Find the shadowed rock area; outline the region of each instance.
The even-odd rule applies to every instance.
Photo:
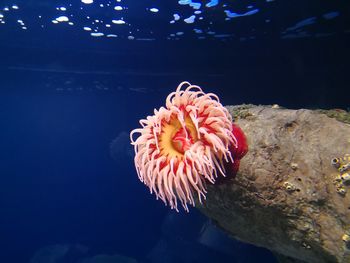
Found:
[[[350,155],[350,125],[338,118],[333,118],[321,111],[283,109],[277,106],[264,106],[242,105],[228,108],[237,123],[247,135],[249,151],[241,162],[239,173],[234,179],[227,179],[226,183],[218,185],[208,185],[207,199],[199,209],[233,237],[243,241],[267,248],[276,253],[281,262],[308,262],[313,263],[350,262]],[[344,117],[349,118],[349,113],[343,112]]]

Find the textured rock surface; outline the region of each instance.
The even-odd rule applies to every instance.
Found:
[[[331,164],[331,160],[336,157],[341,157],[350,153],[350,125],[332,118],[318,111],[281,109],[277,107],[268,107],[247,105],[232,107],[228,107],[234,117],[247,136],[249,147],[249,153],[242,159],[239,174],[234,178],[221,185],[208,185],[207,201],[199,209],[232,236],[246,242],[265,247],[271,250],[285,258],[289,257],[295,259],[287,262],[350,262],[350,252],[344,240],[350,229],[350,186],[342,180],[340,172]]]

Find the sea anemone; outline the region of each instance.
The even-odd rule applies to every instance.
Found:
[[[180,201],[184,209],[188,212],[188,204],[195,206],[194,194],[196,194],[200,203],[205,199],[207,181],[213,184],[219,176],[225,177],[227,172],[235,173],[238,169],[239,159],[243,157],[247,150],[247,146],[243,132],[236,126],[232,124],[232,118],[228,111],[220,102],[218,97],[212,93],[205,94],[200,87],[182,81],[175,91],[168,95],[166,102],[166,106],[154,111],[154,115],[140,121],[142,128],[134,129],[130,134],[131,143],[134,147],[135,153],[134,160],[139,179],[149,188],[151,193],[155,193],[157,199],[160,198],[165,204],[178,211],[178,201]],[[141,134],[135,141],[133,137],[135,133]],[[231,171],[227,171],[228,167],[232,167]]]

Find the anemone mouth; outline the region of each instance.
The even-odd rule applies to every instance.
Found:
[[[151,193],[153,193],[167,205],[178,212],[178,200],[187,212],[189,204],[195,206],[193,194],[197,194],[200,204],[206,195],[206,182],[215,183],[216,178],[220,175],[225,176],[224,160],[234,162],[229,148],[237,145],[237,141],[232,132],[232,118],[228,111],[220,102],[217,96],[211,93],[207,94],[199,87],[183,81],[175,91],[166,98],[166,106],[154,111],[154,115],[140,121],[142,128],[133,130],[130,135],[131,142],[135,150],[135,165],[140,181],[149,187]],[[132,137],[136,132],[141,134],[135,141]]]
[[[189,150],[192,145],[198,140],[197,135],[197,131],[191,119],[188,117],[185,118],[184,125],[182,125],[178,118],[174,115],[169,122],[165,122],[162,124],[161,133],[159,137],[159,142],[160,154],[165,156],[169,159],[173,157],[183,159],[185,152]]]

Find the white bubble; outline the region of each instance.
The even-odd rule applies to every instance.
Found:
[[[128,40],[134,40],[136,38],[133,36],[128,36]]]
[[[10,8],[6,7],[2,10],[7,11],[9,11],[9,9]]]
[[[201,7],[201,3],[192,2],[192,0],[181,0],[177,2],[181,5],[187,5],[191,6],[194,9],[199,9]]]
[[[110,27],[112,26],[109,24],[104,25],[109,28]]]
[[[206,4],[206,7],[213,7],[219,4],[217,3],[220,1],[216,0],[211,0],[210,2]]]
[[[64,7],[60,7],[59,10],[64,11],[68,10]]]
[[[173,20],[172,20],[168,23],[173,24],[176,22]]]
[[[114,34],[108,34],[107,37],[110,38],[116,38],[118,36]]]
[[[184,32],[177,32],[176,35],[179,36],[184,34]]]
[[[100,4],[100,7],[104,7],[104,5],[102,4]]]
[[[152,12],[157,13],[155,12],[159,12],[159,9],[155,8],[150,8],[149,10]]]
[[[92,4],[93,2],[93,0],[81,0],[82,3],[87,4]]]
[[[56,24],[60,23],[56,20],[52,20],[52,23]]]
[[[180,19],[180,16],[177,14],[172,15],[174,16],[174,20],[176,21]]]
[[[100,37],[104,36],[104,33],[103,33],[97,32],[99,33],[91,33],[90,35],[94,37]]]
[[[184,22],[188,24],[194,23],[196,17],[197,16],[193,15],[189,17],[185,19],[184,18]]]
[[[72,22],[67,23],[72,26],[75,24]]]
[[[16,5],[13,5],[12,8],[13,9],[17,10],[18,9],[20,8]]]
[[[113,8],[117,11],[123,10],[123,7],[121,6],[116,6]]]
[[[23,26],[22,28],[23,30],[27,30],[27,27]]]
[[[123,24],[125,24],[125,21],[121,20],[112,20],[112,23],[120,25]]]
[[[89,27],[84,27],[83,29],[86,31],[90,31],[93,30]]]
[[[61,16],[57,18],[56,17],[56,21],[61,22],[68,22],[69,20],[70,19],[66,16]]]
[[[0,13],[0,18],[4,18],[3,14]]]

